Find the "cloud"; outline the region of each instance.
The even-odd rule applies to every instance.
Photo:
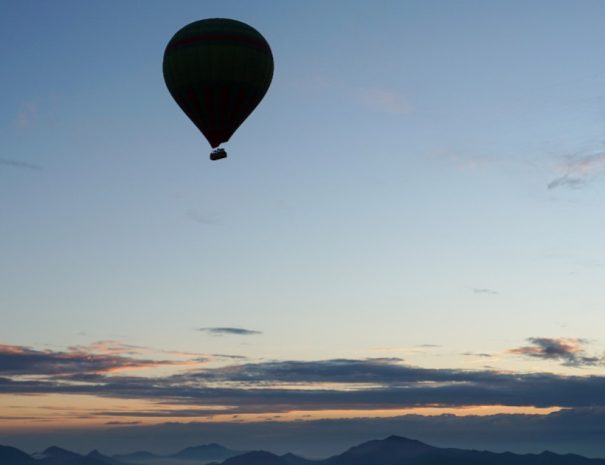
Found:
[[[190,219],[197,223],[205,225],[216,225],[218,221],[214,218],[204,214],[198,211],[193,209],[186,210],[186,216]]]
[[[480,353],[470,352],[466,352],[462,354],[463,356],[478,357],[485,358],[489,358],[493,357],[493,355],[488,353]]]
[[[217,356],[213,354],[207,354],[196,352],[191,352],[171,350],[156,349],[148,346],[142,346],[127,344],[117,340],[101,340],[85,345],[79,345],[71,346],[67,349],[72,352],[123,356],[135,356],[168,355],[179,358],[199,362],[206,362]]]
[[[34,171],[42,171],[43,169],[41,166],[31,163],[17,160],[0,158],[0,166],[5,166],[22,169]]]
[[[373,108],[390,113],[402,114],[410,111],[410,106],[405,97],[397,91],[391,89],[377,88],[370,88],[359,91],[359,97],[364,104]]]
[[[282,413],[294,410],[355,410],[394,409],[428,406],[457,407],[480,405],[496,405],[550,407],[570,407],[605,406],[605,376],[566,376],[544,373],[503,373],[490,370],[430,369],[407,365],[397,358],[319,360],[315,361],[278,361],[241,364],[215,368],[199,368],[182,373],[159,376],[116,376],[114,368],[139,366],[146,361],[121,358],[117,360],[93,357],[85,362],[78,354],[35,351],[8,345],[12,350],[0,360],[0,394],[79,394],[110,398],[147,400],[165,405],[164,410],[142,411],[140,415],[166,417],[168,412],[177,417],[181,409],[189,409],[191,416],[208,416],[211,412],[197,409],[211,409],[219,407],[230,414],[251,413]]]
[[[474,288],[473,291],[473,293],[478,294],[482,294],[497,295],[498,293],[497,291],[489,288]]]
[[[528,341],[533,345],[511,349],[510,352],[516,354],[528,357],[549,360],[561,361],[563,365],[571,367],[579,367],[601,365],[605,363],[604,357],[587,356],[583,347],[587,340],[581,339],[551,338],[529,338]]]
[[[37,350],[22,346],[0,344],[0,374],[9,375],[64,375],[75,374],[82,375],[102,373],[107,373],[123,369],[149,368],[180,363],[172,361],[141,359],[117,355],[93,353],[75,348],[65,351]]]
[[[242,360],[248,360],[249,358],[250,357],[240,355],[228,354],[223,354],[215,353],[210,355],[214,357],[221,359]]]
[[[572,189],[580,189],[586,185],[586,180],[584,179],[568,176],[570,175],[564,175],[551,181],[547,186],[548,190],[562,187]]]
[[[18,113],[15,119],[15,123],[17,127],[22,129],[30,126],[38,120],[39,116],[39,109],[37,103],[32,101],[22,103]]]
[[[568,170],[578,173],[586,174],[594,171],[605,165],[605,152],[599,152],[587,155],[576,155],[567,157],[565,165]]]
[[[213,335],[217,336],[224,335],[241,335],[245,336],[262,334],[262,331],[251,330],[242,328],[230,327],[207,327],[205,328],[198,328],[197,330],[202,332],[206,332]]]
[[[577,189],[584,187],[588,181],[588,177],[602,168],[605,164],[605,151],[584,155],[572,155],[565,157],[558,169],[565,173],[547,184],[548,189],[562,188]]]
[[[141,424],[141,422],[137,421],[123,421],[125,422],[119,421],[109,421],[104,423],[106,424],[104,425],[117,426],[129,426]]]

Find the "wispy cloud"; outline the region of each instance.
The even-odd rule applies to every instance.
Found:
[[[106,424],[104,425],[115,426],[130,426],[142,424],[141,423],[140,421],[109,421],[104,423]]]
[[[576,177],[572,177],[566,174],[566,175],[560,177],[555,179],[549,183],[548,182],[547,189],[553,189],[562,187],[572,189],[578,189],[583,188],[586,184],[586,179]]]
[[[588,182],[590,176],[594,174],[605,165],[605,151],[584,155],[572,155],[565,157],[557,168],[565,174],[556,178],[547,184],[548,189],[562,188],[577,189],[584,187]]]
[[[474,288],[473,291],[474,294],[481,294],[496,295],[499,293],[496,290],[488,288]]]
[[[407,100],[404,95],[397,91],[392,89],[380,88],[374,87],[360,90],[358,95],[361,101],[366,105],[373,108],[390,113],[400,114],[409,112],[411,108]]]
[[[193,209],[186,210],[186,216],[193,221],[200,224],[207,225],[217,225],[217,220],[213,217],[204,214],[197,210]]]
[[[204,362],[218,356],[203,353],[183,351],[158,349],[153,347],[128,344],[118,340],[101,340],[85,345],[70,346],[68,349],[73,352],[80,353],[99,354],[130,357],[143,356],[154,357],[167,355],[187,360],[199,362]]]
[[[600,365],[605,363],[604,357],[588,356],[583,348],[587,341],[583,339],[555,338],[529,338],[530,345],[509,350],[511,353],[533,358],[560,361],[563,365],[571,367],[579,367]]]
[[[42,171],[43,169],[42,167],[36,164],[31,163],[18,160],[10,159],[0,158],[0,166],[5,166],[15,168],[28,170],[35,171]]]
[[[38,119],[39,115],[39,111],[38,104],[33,101],[29,101],[21,104],[21,106],[15,118],[15,123],[18,128],[25,128],[31,126]]]
[[[463,356],[476,357],[485,358],[489,358],[493,357],[493,355],[488,353],[474,352],[466,352],[462,353]]]
[[[216,336],[229,335],[240,335],[245,336],[262,334],[262,332],[260,331],[234,327],[206,327],[202,328],[198,328],[197,331],[205,332]]]
[[[119,370],[149,368],[181,364],[179,361],[142,359],[108,353],[94,353],[88,350],[82,350],[74,348],[64,351],[38,350],[22,346],[0,344],[0,374],[7,375],[69,375],[74,374],[85,375],[111,373]]]
[[[589,173],[605,165],[605,152],[599,152],[587,155],[576,155],[567,157],[565,165],[568,169],[577,173]]]

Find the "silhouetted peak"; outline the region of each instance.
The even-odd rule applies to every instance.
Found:
[[[240,452],[228,449],[221,445],[216,443],[210,443],[210,444],[188,447],[173,455],[172,457],[195,460],[222,460],[231,457],[240,453]]]
[[[417,440],[395,435],[391,435],[383,440],[383,441],[388,442],[394,442],[402,444],[413,444],[427,446],[427,444],[423,443],[422,442]]]
[[[36,461],[33,457],[18,449],[10,446],[4,446],[0,445],[0,464],[21,465],[31,465],[36,463]]]
[[[399,436],[393,435],[381,440],[374,440],[363,443],[352,449],[361,448],[386,448],[409,449],[429,449],[433,447],[420,441]]]
[[[261,458],[276,457],[276,455],[270,452],[260,450],[258,451],[251,451],[241,455],[250,458]]]
[[[68,457],[78,457],[81,455],[74,452],[61,448],[57,446],[51,446],[44,450],[43,454],[47,457],[67,458]]]
[[[112,457],[119,460],[122,459],[147,460],[157,458],[158,456],[150,452],[146,451],[136,451],[131,453],[125,454],[114,454]]]
[[[95,449],[93,450],[87,454],[87,457],[99,459],[106,461],[111,460],[110,457],[104,455],[97,449]]]
[[[288,462],[282,458],[272,453],[258,450],[260,451],[251,451],[225,460],[222,465],[283,465]]]
[[[350,449],[338,456],[333,457],[327,460],[329,465],[363,465],[372,462],[372,463],[393,464],[408,461],[435,449],[431,446],[425,444],[419,441],[396,436],[390,436],[385,439],[368,441]]]

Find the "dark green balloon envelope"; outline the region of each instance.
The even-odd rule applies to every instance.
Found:
[[[215,18],[196,21],[186,26],[177,32],[169,42],[164,53],[163,66],[164,78],[169,91],[177,103],[207,139],[213,148],[227,141],[261,101],[268,89],[273,75],[273,58],[269,45],[262,35],[249,25],[235,20]]]

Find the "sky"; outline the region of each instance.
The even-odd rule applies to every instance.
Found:
[[[113,453],[145,448],[159,453],[216,440],[228,446],[298,452],[316,456],[334,453],[363,440],[399,434],[441,445],[520,451],[556,450],[605,457],[605,350],[602,282],[605,277],[602,201],[605,191],[605,63],[602,58],[604,2],[596,1],[351,1],[159,1],[103,2],[4,0],[0,3],[0,99],[0,435],[2,442],[34,452],[54,443],[80,451],[96,448]],[[271,45],[275,63],[273,82],[263,101],[227,144],[228,159],[209,162],[209,144],[174,103],[162,79],[162,56],[167,42],[178,29],[195,20],[212,17],[234,18],[256,27]]]

